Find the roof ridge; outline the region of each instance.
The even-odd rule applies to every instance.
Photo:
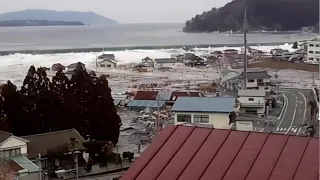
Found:
[[[58,133],[61,132],[74,131],[75,130],[78,134],[79,132],[74,128],[70,128],[72,129],[68,129],[56,131],[44,133],[35,134],[31,135],[23,136],[19,136],[22,138],[36,136],[41,136],[45,135]]]
[[[7,135],[12,135],[14,134],[9,132],[3,131],[0,130],[0,133],[9,134]]]

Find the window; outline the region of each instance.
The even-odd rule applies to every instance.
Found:
[[[315,54],[320,54],[320,52],[319,51],[315,51]]]
[[[314,44],[309,44],[310,47],[314,47]]]
[[[191,115],[185,114],[177,114],[177,122],[182,122],[191,123]]]
[[[248,101],[254,101],[254,98],[248,98]]]
[[[209,115],[194,115],[194,122],[205,123],[209,123]]]
[[[12,149],[1,151],[0,152],[0,158],[7,157],[9,157],[19,155],[21,154],[21,149],[19,148],[14,148],[16,149]]]
[[[315,58],[317,59],[315,60],[319,62],[319,58]]]
[[[258,79],[257,82],[262,83],[263,81],[263,79]]]
[[[313,60],[313,58],[309,58],[309,60]]]
[[[250,83],[254,82],[254,80],[249,80]]]
[[[314,53],[314,51],[309,51],[309,53]]]
[[[316,47],[320,47],[320,45],[318,44],[316,44]]]
[[[105,64],[101,64],[101,67],[105,67]]]

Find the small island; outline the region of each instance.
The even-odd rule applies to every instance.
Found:
[[[197,15],[186,22],[183,31],[192,33],[205,32],[221,32],[232,31],[234,32],[243,30],[243,24],[245,4],[247,2],[247,11],[248,29],[251,31],[261,31],[259,30],[268,31],[295,31],[308,28],[317,31],[315,27],[318,22],[319,14],[319,1],[317,0],[265,0],[234,0],[220,8],[213,8],[210,10]]]
[[[12,27],[29,26],[84,26],[85,24],[81,22],[75,21],[56,21],[38,20],[7,20],[5,21],[0,21],[0,27]]]

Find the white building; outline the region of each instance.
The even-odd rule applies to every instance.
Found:
[[[98,67],[99,67],[106,68],[104,67],[109,68],[116,68],[116,64],[115,60],[109,59],[105,59],[99,62],[98,63]]]
[[[236,99],[234,98],[228,98],[218,97],[214,98],[208,97],[178,97],[174,105],[171,110],[174,114],[174,125],[185,124],[195,124],[210,125],[215,128],[220,129],[230,129],[233,125],[229,117],[230,113],[234,111],[235,107],[235,103]]]
[[[183,62],[178,61],[177,59],[171,58],[164,58],[160,59],[155,59],[154,64],[155,69],[166,68],[172,68],[172,69],[185,66]]]
[[[265,90],[238,90],[238,100],[240,103],[240,113],[260,114],[264,114],[265,112],[265,99],[266,95]]]
[[[306,63],[315,64],[319,64],[320,56],[320,36],[309,41],[307,41],[303,44],[300,47],[300,48],[305,50],[306,54]]]
[[[253,71],[251,72],[247,72],[247,89],[264,90],[267,92],[270,92],[271,90],[271,84],[270,75],[268,75],[267,71]],[[242,73],[240,76],[241,77],[243,77]]]

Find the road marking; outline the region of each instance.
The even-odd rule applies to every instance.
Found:
[[[288,129],[286,128],[282,129],[285,131]]]
[[[280,131],[283,131],[283,128],[280,128]]]
[[[284,134],[288,134],[290,130],[292,127],[294,120],[297,108],[297,103],[294,110],[294,111],[292,120],[290,125],[286,133]]]
[[[304,124],[305,120],[307,105],[307,101],[305,95],[304,97],[304,93],[303,95],[300,91],[299,93],[303,98],[305,103],[304,114],[302,124]],[[299,135],[302,129],[303,128],[300,128],[297,133],[297,135]]]
[[[264,130],[264,129],[263,127],[260,131],[259,129],[259,132],[263,132]]]
[[[282,116],[280,121],[277,127],[278,129],[282,123],[283,120],[288,108],[288,103],[288,99],[285,94],[283,94],[284,98],[284,102],[285,100],[287,102],[286,105],[286,106],[283,113],[282,112]]]
[[[276,132],[277,131],[281,130],[278,128],[280,127],[276,128]]]

